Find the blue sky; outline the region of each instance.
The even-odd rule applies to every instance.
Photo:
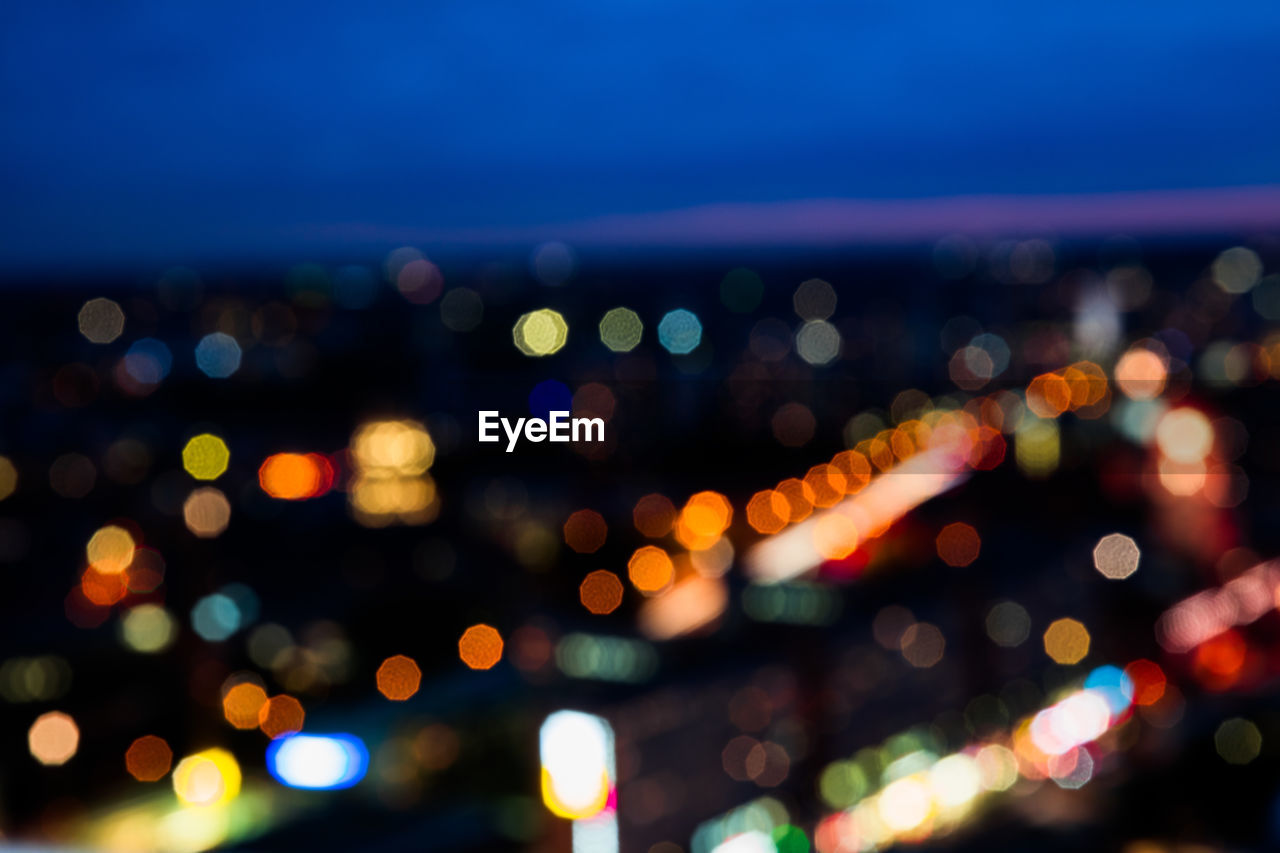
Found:
[[[304,254],[376,244],[385,230],[538,226],[717,203],[1100,192],[1280,184],[1280,118],[1275,51],[1280,41],[1280,4],[1272,2],[941,2],[577,2],[270,3],[70,2],[11,3],[0,15],[0,267],[46,266],[100,260],[140,263]]]

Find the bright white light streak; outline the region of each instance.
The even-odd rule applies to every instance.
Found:
[[[745,566],[749,575],[758,582],[775,583],[795,578],[821,565],[825,560],[815,544],[815,529],[828,516],[841,515],[853,523],[861,541],[878,535],[911,510],[963,481],[966,477],[965,456],[953,447],[939,447],[916,455],[876,477],[860,492],[788,529],[758,543],[745,555]]]
[[[619,832],[616,811],[606,810],[591,818],[574,820],[572,827],[572,853],[619,853]]]
[[[689,633],[711,622],[725,611],[728,603],[728,590],[722,578],[711,578],[694,575],[683,579],[662,595],[645,601],[638,617],[638,627],[645,636],[654,640],[664,640]]]
[[[548,809],[559,816],[577,820],[594,817],[609,806],[616,775],[613,732],[607,721],[600,717],[576,711],[563,710],[553,713],[544,720],[539,736],[543,800]]]

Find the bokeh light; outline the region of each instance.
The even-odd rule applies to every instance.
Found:
[[[103,574],[118,574],[127,570],[133,561],[136,547],[134,537],[124,528],[117,525],[108,525],[97,530],[86,545],[86,557],[91,567]]]
[[[178,627],[175,619],[162,605],[151,603],[143,603],[130,608],[123,616],[120,623],[121,639],[127,647],[134,651],[142,653],[156,653],[164,650],[171,646],[177,636]]]
[[[179,800],[186,804],[196,806],[208,806],[231,801],[239,795],[242,782],[242,773],[238,763],[230,752],[220,748],[210,748],[183,758],[173,770],[172,783]]]
[[[764,291],[763,281],[757,273],[749,269],[740,267],[731,270],[721,279],[719,290],[722,304],[732,312],[740,314],[750,313],[760,305]]]
[[[217,379],[230,377],[240,369],[242,355],[241,349],[235,338],[222,332],[215,332],[202,337],[195,349],[196,366],[208,377]]]
[[[837,303],[837,295],[833,287],[826,281],[817,278],[807,280],[800,284],[793,295],[793,306],[796,313],[801,319],[809,321],[825,321],[834,314]]]
[[[1157,423],[1155,436],[1157,444],[1165,457],[1177,463],[1190,464],[1202,463],[1212,449],[1214,434],[1210,421],[1201,411],[1187,407],[1180,407],[1169,411]]]
[[[972,564],[980,554],[981,540],[975,528],[963,522],[955,522],[945,526],[939,533],[935,543],[938,556],[947,564],[954,567],[963,567]]]
[[[113,342],[122,334],[125,322],[125,315],[120,305],[109,299],[100,297],[87,301],[81,308],[77,317],[79,331],[89,341],[96,344],[107,344]]]
[[[157,781],[167,775],[172,765],[173,753],[167,742],[163,738],[153,735],[147,735],[135,739],[125,753],[125,763],[127,771],[136,781],[149,782]]]
[[[80,737],[79,729],[71,715],[58,711],[50,711],[37,718],[28,730],[28,747],[31,755],[42,764],[50,766],[59,766],[70,760],[77,753]]]
[[[900,650],[905,660],[912,666],[918,668],[930,668],[942,660],[945,650],[945,639],[940,629],[930,623],[918,622],[907,627],[903,632],[900,639]]]
[[[486,624],[478,624],[470,627],[463,633],[458,643],[459,656],[465,665],[474,670],[486,670],[492,668],[501,660],[504,644],[501,636],[496,629]]]
[[[417,693],[421,682],[421,671],[416,661],[406,655],[395,655],[385,659],[378,668],[376,675],[376,683],[378,691],[387,698],[393,701],[405,701]]]
[[[331,790],[348,788],[360,782],[366,775],[369,762],[368,750],[363,741],[350,734],[293,734],[273,740],[267,750],[266,759],[268,770],[277,781],[288,787],[309,790]]]
[[[599,615],[611,613],[619,607],[622,601],[624,589],[622,583],[615,573],[605,570],[597,570],[588,574],[581,584],[579,590],[580,601],[589,612]]]
[[[197,601],[191,612],[192,627],[200,637],[211,642],[219,642],[227,639],[240,629],[242,622],[240,609],[232,598],[222,593],[215,593],[203,597]]]
[[[985,623],[988,636],[997,645],[1007,648],[1018,647],[1030,637],[1031,624],[1030,616],[1024,607],[1013,601],[1004,601],[993,606],[987,615]]]
[[[222,699],[222,711],[227,722],[237,729],[245,730],[259,728],[259,715],[268,698],[265,690],[260,685],[250,682],[240,682],[225,692]]]
[[[574,551],[581,554],[589,554],[598,551],[605,543],[607,536],[607,525],[603,517],[593,510],[585,509],[573,512],[563,526],[564,541]]]
[[[795,335],[795,348],[801,359],[811,365],[818,366],[829,364],[839,356],[842,343],[842,338],[837,328],[823,319],[804,323]]]
[[[217,479],[227,470],[230,458],[229,450],[224,440],[216,435],[205,433],[194,437],[187,442],[182,451],[183,468],[195,479],[209,481]]]
[[[1220,757],[1229,764],[1238,765],[1245,765],[1257,758],[1261,751],[1263,740],[1261,732],[1254,722],[1242,718],[1232,718],[1221,723],[1215,732],[1214,737],[1215,748]]]
[[[1136,347],[1126,352],[1117,363],[1114,372],[1116,384],[1125,395],[1134,400],[1145,400],[1157,398],[1163,391],[1166,385],[1168,370],[1166,363],[1157,353],[1144,347]]]
[[[182,508],[184,520],[188,529],[199,538],[213,538],[219,536],[229,525],[231,510],[230,503],[221,491],[213,487],[202,487],[193,491],[185,501]]]
[[[630,352],[640,343],[643,333],[643,323],[638,314],[629,308],[617,307],[606,312],[599,324],[599,333],[602,343],[610,350],[616,352]]]
[[[1090,635],[1084,625],[1078,621],[1070,618],[1061,618],[1050,624],[1043,637],[1044,648],[1049,657],[1059,664],[1069,665],[1077,663],[1087,656],[1090,646]]]
[[[18,481],[18,476],[16,468],[10,459],[0,455],[0,500],[3,500],[13,494],[17,487]]]
[[[1245,293],[1255,286],[1260,279],[1263,267],[1259,256],[1249,248],[1238,246],[1227,249],[1218,255],[1211,267],[1214,282],[1224,291],[1231,294]]]
[[[285,694],[280,694],[269,698],[259,711],[258,725],[262,732],[273,739],[298,732],[303,728],[305,720],[305,712],[301,703],[295,697]]]
[[[690,353],[698,347],[702,338],[702,325],[696,314],[685,309],[676,309],[664,315],[658,326],[658,338],[662,347],[672,354],[681,355]]]
[[[635,551],[628,562],[628,576],[634,587],[643,593],[651,594],[665,590],[671,583],[674,576],[674,566],[666,551],[659,547],[650,545],[641,547]]]
[[[677,512],[672,502],[662,494],[648,494],[638,500],[633,510],[633,523],[637,530],[643,535],[649,538],[660,538],[666,536],[671,530],[677,517]]]
[[[1093,550],[1093,562],[1097,571],[1107,578],[1114,580],[1124,579],[1132,575],[1138,568],[1141,550],[1132,538],[1120,533],[1112,533],[1101,538]]]
[[[561,313],[548,308],[544,308],[524,314],[517,321],[513,329],[513,339],[516,346],[522,353],[528,356],[539,357],[551,355],[561,350],[567,341],[568,325]]]
[[[263,491],[274,498],[284,500],[303,500],[324,495],[332,486],[335,475],[332,464],[321,454],[278,453],[270,456],[262,463],[258,471],[259,484]]]
[[[748,524],[759,533],[770,535],[778,532],[787,526],[790,515],[790,504],[782,494],[772,489],[767,489],[754,494],[747,504],[746,513]]]

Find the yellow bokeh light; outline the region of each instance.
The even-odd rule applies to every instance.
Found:
[[[1091,639],[1088,631],[1082,623],[1072,618],[1061,618],[1052,623],[1046,631],[1043,637],[1045,651],[1056,663],[1068,665],[1077,663],[1086,657],[1089,651]]]
[[[430,435],[421,423],[410,420],[378,421],[365,424],[358,429],[352,440],[352,452],[361,471],[377,471],[405,476],[418,475],[428,470],[434,461],[435,445]]]
[[[115,525],[108,525],[96,531],[86,545],[86,556],[90,565],[102,574],[117,574],[126,570],[132,562],[136,547],[135,539],[125,528]]]
[[[227,470],[230,457],[229,449],[223,439],[213,434],[205,433],[194,437],[188,441],[182,452],[183,467],[193,477],[199,480],[210,481],[215,480]]]
[[[71,759],[77,751],[80,737],[79,729],[73,718],[67,714],[57,711],[52,711],[39,716],[28,730],[28,744],[31,755],[42,764],[52,766],[62,765]]]
[[[545,308],[521,315],[513,329],[513,337],[516,347],[525,355],[537,357],[551,355],[563,348],[567,340],[568,324],[560,313],[549,308]]]
[[[239,794],[242,780],[241,770],[233,755],[224,749],[212,748],[187,756],[174,769],[172,778],[175,792],[183,803],[196,806],[206,806],[229,802]]]
[[[623,306],[607,311],[599,324],[599,332],[601,340],[613,352],[629,352],[639,344],[643,333],[643,324],[637,313]]]
[[[351,507],[356,520],[367,526],[384,526],[396,521],[408,524],[424,524],[434,520],[439,510],[435,481],[425,473],[433,463],[436,449],[433,439],[421,423],[410,420],[368,422],[361,426],[353,436],[351,447],[355,473],[348,490]]]

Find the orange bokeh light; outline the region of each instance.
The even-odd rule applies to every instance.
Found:
[[[787,499],[780,493],[771,488],[755,493],[747,504],[746,513],[748,524],[759,533],[769,535],[779,532],[787,526],[791,511]]]
[[[807,473],[803,482],[809,486],[814,498],[814,505],[818,507],[831,507],[846,495],[846,477],[840,470],[829,464],[820,464],[811,468]]]
[[[82,575],[80,587],[84,597],[94,604],[101,606],[110,606],[122,600],[128,592],[127,581],[127,575],[120,573],[105,573],[90,565]]]
[[[864,455],[854,450],[847,450],[836,455],[829,464],[844,476],[844,488],[847,495],[855,494],[867,485],[870,480],[872,472],[870,463]]]
[[[601,615],[611,613],[619,607],[622,601],[624,591],[622,583],[615,573],[605,570],[596,570],[587,575],[580,586],[580,601],[590,613]]]
[[[563,527],[564,540],[574,552],[586,554],[593,553],[603,546],[607,537],[607,525],[604,519],[599,513],[589,509],[582,509],[571,514]]]
[[[280,453],[269,456],[262,464],[259,470],[259,483],[264,492],[274,498],[286,500],[301,500],[320,496],[332,488],[334,473],[332,465],[324,456],[317,454]]]
[[[395,655],[384,659],[376,674],[377,689],[387,698],[394,701],[405,701],[419,690],[421,679],[421,670],[413,659],[404,655]]]
[[[125,758],[126,768],[130,775],[139,781],[152,782],[163,778],[170,770],[173,756],[171,748],[164,739],[153,735],[146,735],[135,740],[126,751]]]
[[[257,728],[259,724],[259,713],[262,707],[267,701],[267,694],[261,686],[250,682],[243,682],[230,688],[223,696],[222,704],[225,720],[238,729],[250,729]]]
[[[950,566],[961,567],[970,565],[980,554],[981,539],[975,528],[962,522],[956,522],[946,525],[936,538],[936,548],[939,557]]]
[[[636,504],[633,511],[633,519],[636,529],[643,535],[649,538],[659,538],[669,534],[677,516],[677,512],[672,502],[663,495],[654,493],[644,496]]]
[[[633,585],[642,592],[652,594],[663,590],[672,582],[674,573],[674,566],[668,554],[662,549],[655,546],[644,546],[635,551],[628,563],[628,575]]]
[[[693,495],[688,500],[680,515],[680,521],[697,537],[717,538],[729,527],[732,517],[732,508],[727,498],[723,495],[713,491],[704,491]]]
[[[1159,665],[1152,661],[1144,659],[1140,659],[1129,664],[1124,670],[1133,683],[1133,703],[1140,706],[1146,706],[1153,705],[1164,696],[1167,683],[1166,677]]]
[[[460,658],[469,668],[477,670],[487,670],[496,665],[501,659],[504,645],[500,633],[494,628],[485,624],[478,624],[470,627],[463,634],[458,644]]]
[[[275,739],[301,730],[305,720],[305,712],[300,702],[295,698],[286,694],[280,694],[269,699],[259,710],[258,719],[259,728],[270,738]]]
[[[814,496],[812,490],[807,484],[797,478],[791,478],[778,483],[776,490],[786,501],[788,505],[788,511],[787,522],[796,523],[808,517],[813,512]]]

